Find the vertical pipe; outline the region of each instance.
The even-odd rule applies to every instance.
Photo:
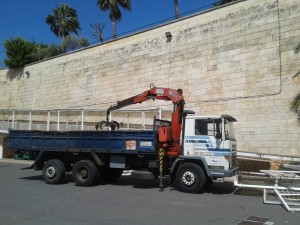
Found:
[[[145,113],[146,112],[142,111],[142,129],[145,130]]]
[[[129,128],[129,124],[130,116],[128,112],[127,117],[127,130],[129,130],[130,126]]]
[[[69,115],[67,112],[66,117],[67,117],[66,120],[65,124],[66,128],[66,131],[69,131],[69,123],[68,118],[69,120]]]
[[[81,118],[82,116],[81,121],[81,129],[83,132],[84,126],[84,112],[82,109],[81,114]]]
[[[28,127],[30,131],[32,128],[32,112],[30,109],[29,114],[29,127]]]
[[[77,132],[79,129],[79,119],[77,115],[76,128]]]
[[[159,118],[161,121],[162,117],[162,108],[160,106],[159,111]]]
[[[57,114],[57,131],[61,130],[59,129],[60,127],[59,128],[60,124],[60,112],[58,109]]]
[[[112,120],[112,112],[110,112],[109,117],[109,122],[113,121]]]
[[[3,157],[3,144],[4,146],[3,142],[3,138],[0,134],[0,159],[4,158]]]
[[[15,111],[13,109],[13,113],[12,124],[12,129],[14,129],[15,125],[14,127],[15,121]]]
[[[51,130],[50,129],[50,111],[48,111],[47,122],[47,131]]]

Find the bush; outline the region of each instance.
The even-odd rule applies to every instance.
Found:
[[[69,52],[78,49],[89,46],[90,44],[87,38],[76,38],[78,37],[71,35],[73,36],[67,36],[65,40],[63,41],[62,48],[64,52]]]
[[[17,37],[17,38],[4,41],[4,48],[5,46],[6,54],[7,58],[4,59],[4,64],[10,68],[20,68],[27,64],[32,63],[34,60],[32,53],[35,51],[35,44],[31,42],[29,42],[19,37]]]
[[[15,68],[19,68],[23,67],[28,64],[59,55],[68,52],[85,47],[89,46],[90,44],[87,38],[83,37],[84,38],[78,38],[75,36],[68,36],[64,42],[60,45],[52,44],[48,45],[40,43],[39,44],[32,42],[27,41],[19,37],[9,40],[4,40],[4,46],[6,50],[6,57],[4,60],[4,64],[10,68],[14,69]]]

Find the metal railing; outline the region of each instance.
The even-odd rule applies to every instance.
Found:
[[[22,110],[18,109],[0,109],[0,133],[6,133],[9,129],[22,130],[33,130],[56,131],[72,131],[95,130],[95,125],[106,117],[106,110],[82,109],[66,109],[44,110],[36,110],[26,109]],[[122,120],[120,129],[126,130],[133,129],[140,129],[145,130],[152,124],[148,121],[154,121],[147,115],[154,115],[161,120],[163,113],[169,113],[172,111],[159,108],[148,108],[146,109],[116,110],[111,115],[111,119]]]

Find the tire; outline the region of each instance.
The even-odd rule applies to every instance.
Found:
[[[202,190],[206,183],[206,178],[205,174],[203,170],[199,165],[192,163],[185,163],[181,165],[180,166],[176,173],[176,182],[178,190],[183,192],[190,193],[198,193]]]
[[[72,173],[72,175],[73,179],[77,186],[86,186],[84,187],[90,186],[93,184],[98,176],[98,173],[96,165],[93,162],[89,160],[82,160],[78,162],[77,162],[74,167]]]
[[[100,170],[100,177],[105,181],[113,181],[121,177],[123,173],[123,169],[113,168],[103,168],[101,169]]]
[[[210,186],[210,185],[214,184],[213,178],[209,177],[207,177],[206,182],[206,186]]]
[[[57,184],[61,182],[64,179],[65,175],[65,167],[62,161],[57,159],[52,159],[50,160],[49,160],[44,164],[42,174],[45,181],[49,184]]]

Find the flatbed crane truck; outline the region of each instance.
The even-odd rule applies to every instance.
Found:
[[[41,170],[46,183],[55,184],[62,182],[66,172],[71,172],[74,182],[79,186],[91,186],[99,177],[108,182],[120,178],[124,170],[133,170],[138,172],[147,172],[153,174],[153,177],[162,177],[168,174],[171,184],[175,185],[179,191],[190,193],[198,193],[204,188],[205,184],[210,183],[215,179],[233,176],[238,168],[236,161],[236,141],[234,137],[233,124],[237,120],[228,115],[214,116],[195,116],[193,111],[184,110],[184,100],[181,89],[160,88],[150,85],[150,89],[140,94],[118,102],[107,109],[107,116],[106,121],[102,122],[99,130],[91,131],[70,131],[66,132],[54,131],[43,131],[9,130],[9,148],[16,151],[32,151],[36,156],[36,160],[30,168]],[[153,118],[153,130],[117,130],[118,123],[109,120],[111,111],[130,105],[144,102],[150,99],[172,101],[174,108],[170,121]],[[109,126],[111,130],[101,130],[105,126]]]

